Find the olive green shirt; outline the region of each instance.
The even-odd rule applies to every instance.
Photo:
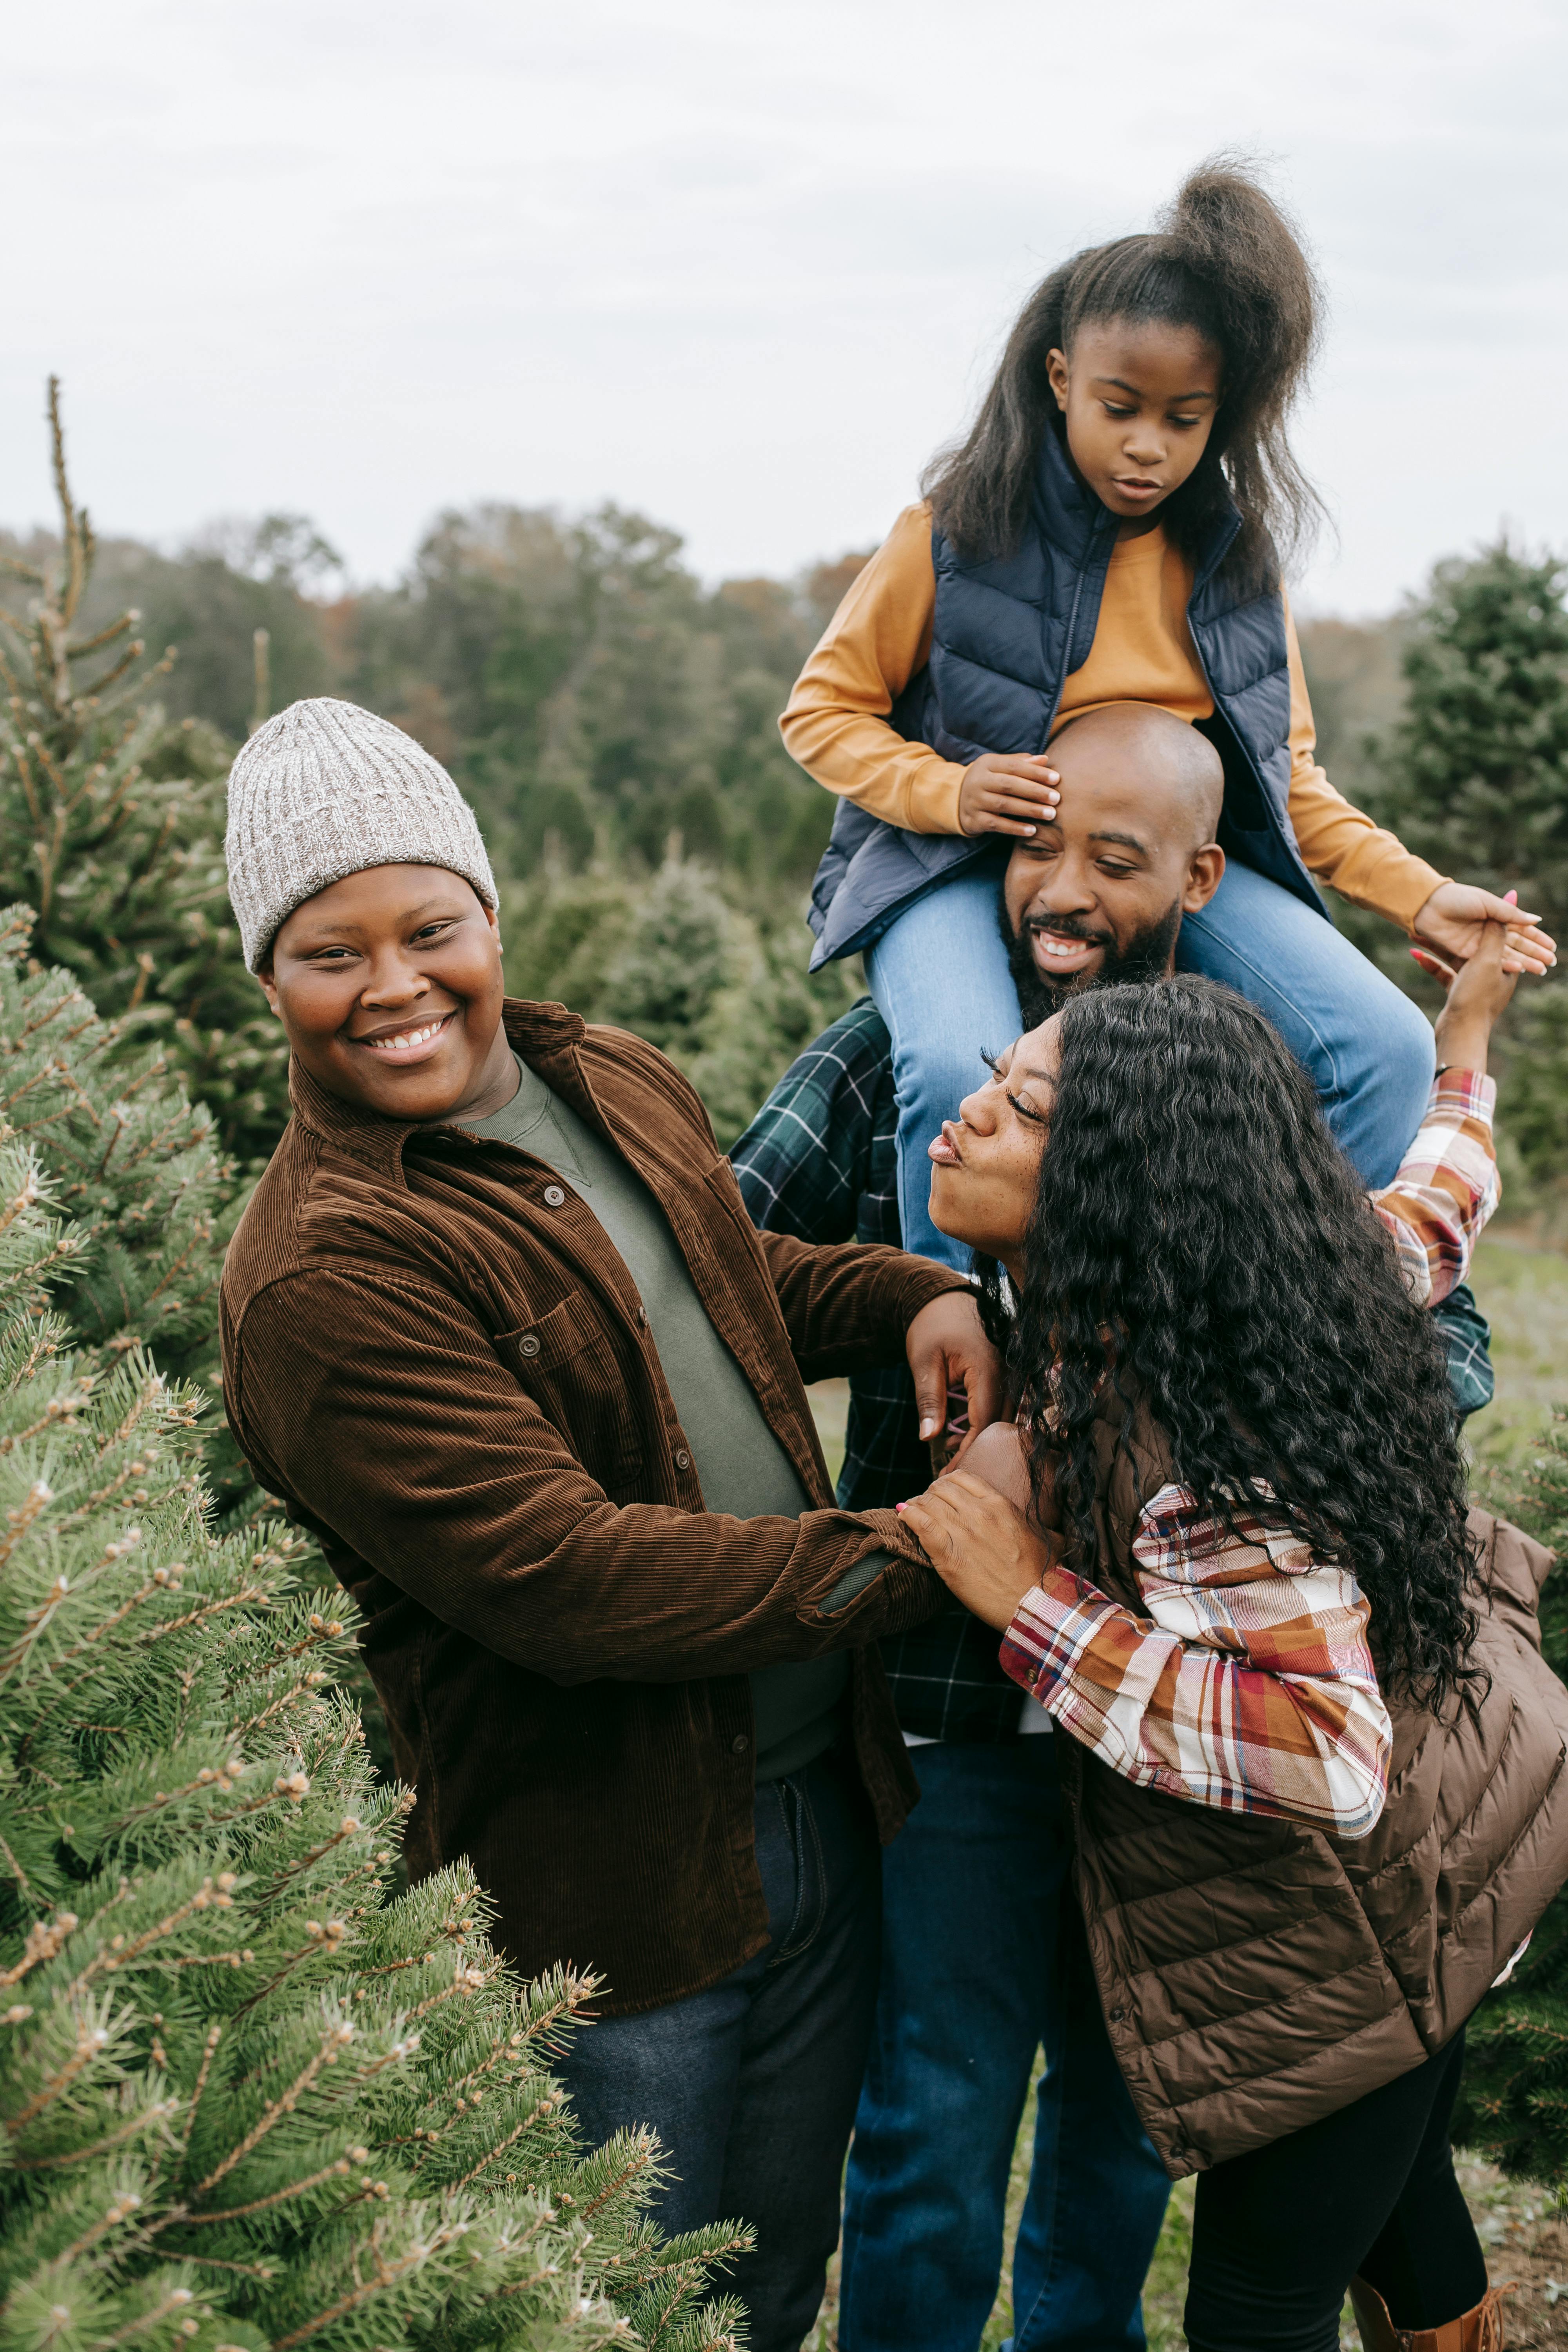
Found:
[[[749,1382],[709,1319],[661,1206],[627,1162],[520,1058],[520,1087],[510,1105],[485,1120],[462,1122],[468,1131],[520,1148],[552,1169],[592,1209],[634,1279],[709,1509],[743,1518],[772,1515],[799,1517],[810,1500],[787,1454],[766,1423]],[[811,1661],[771,1665],[750,1675],[759,1780],[779,1779],[833,1745],[840,1728],[850,1672],[847,1652]]]

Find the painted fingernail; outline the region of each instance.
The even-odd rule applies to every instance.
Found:
[[[895,1503],[894,1507],[896,1512],[901,1514],[906,1510],[906,1504],[900,1501]]]

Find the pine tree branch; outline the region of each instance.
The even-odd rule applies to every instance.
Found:
[[[110,2336],[95,2338],[95,2352],[115,2352],[115,2347],[128,2342],[165,2320],[173,2312],[188,2308],[196,2299],[191,2289],[174,2287],[160,2304]]]
[[[101,2139],[63,2153],[45,2158],[30,2158],[14,2157],[12,2160],[16,2169],[36,2171],[60,2168],[98,2157],[138,2136],[149,2126],[177,2112],[182,2103],[177,2097],[170,2096],[142,2111],[117,2131]]]
[[[179,1618],[171,1620],[136,1637],[141,1646],[149,1646],[188,1626],[205,1622],[219,1614],[268,1599],[268,1595],[264,1587],[247,1586],[227,1598],[207,1604]]]
[[[0,1440],[0,1459],[20,1445],[26,1444],[59,1423],[79,1412],[85,1401],[79,1394],[51,1401],[44,1413],[29,1425]],[[0,1216],[0,1231],[9,1218]]]
[[[68,2264],[129,2220],[139,2208],[142,2200],[134,2191],[125,2191],[114,2200],[104,2214],[81,2236],[65,2248],[54,2259],[49,2268],[57,2274],[62,2273]]]
[[[228,1793],[245,1769],[239,1759],[231,1759],[225,1767],[204,1767],[191,1781],[172,1791],[156,1791],[152,1801],[133,1808],[105,1828],[103,1835],[106,1842],[121,1838],[133,1822],[163,1811],[206,1789],[215,1788],[221,1793]],[[240,1808],[237,1815],[214,1816],[210,1826],[258,1811],[275,1801],[279,1793],[276,1788]]]
[[[59,1912],[52,1922],[36,1922],[28,1931],[21,1958],[9,1969],[0,1973],[0,1989],[7,1989],[17,1983],[35,1967],[55,1958],[79,1923],[78,1915],[68,1910]]]
[[[29,1899],[33,1893],[32,1883],[4,1835],[0,1832],[0,1852],[16,1881]]]
[[[141,617],[138,610],[130,607],[91,637],[75,641],[68,646],[68,654],[73,660],[102,649],[137,624]]]
[[[313,1957],[334,1957],[342,1942],[349,1938],[345,1921],[331,1918],[326,1924],[307,1922],[307,1942],[288,1956],[273,1976],[235,2012],[237,2016],[243,2015],[261,2002],[303,1961]]]
[[[136,1961],[155,1944],[172,1935],[193,1916],[210,1907],[233,1908],[234,1874],[223,1873],[216,1883],[211,1877],[205,1878],[198,1893],[122,1949],[110,1943],[65,1990],[64,1998],[72,1998],[100,1974],[115,1973]]]
[[[323,1671],[312,1669],[256,1715],[224,1734],[226,1744],[236,1744],[248,1732],[260,1727],[296,1700],[312,1694],[329,1682],[330,1678]],[[296,1864],[289,1874],[309,1865],[308,1862]],[[317,1859],[331,1847],[322,1847],[310,1860]]]
[[[190,2100],[185,2128],[180,2143],[179,2155],[182,2166],[187,2154],[199,2107],[224,2030],[221,2022],[215,2022],[209,2029],[205,2041],[203,2054]]]
[[[15,2137],[57,2099],[107,2045],[110,2036],[106,2028],[84,2023],[80,2026],[73,2055],[57,2074],[47,2080],[31,2100],[13,2116],[0,2116],[0,2126]]]
[[[552,2104],[548,2099],[531,2112],[465,2173],[455,2181],[446,2185],[450,2192],[459,2191],[475,2180],[509,2147],[528,2132],[541,2113],[547,2112]]]
[[[85,517],[79,515],[68,487],[58,376],[48,378],[47,409],[52,471],[61,514],[68,568],[65,592],[61,601],[61,619],[67,623],[75,616],[85,579],[86,559],[91,537],[85,530]]]
[[[353,2038],[354,2027],[340,2023],[324,2037],[317,2053],[286,2091],[266,2109],[255,2126],[192,2193],[194,2198],[203,2198],[248,2156],[283,2116],[292,2112],[302,2094],[310,2087],[325,2064],[335,2062],[337,2055]]]
[[[588,2222],[616,2195],[632,2181],[646,2172],[656,2161],[655,2147],[650,2136],[639,2137],[624,2168],[582,2210],[580,2219]]]
[[[358,2149],[301,2179],[242,2206],[216,2212],[184,2214],[183,2225],[188,2227],[213,2225],[244,2219],[292,2200],[334,2178],[348,2176],[357,2165],[369,2161],[369,2150]]]
[[[290,2352],[377,2294],[400,2282],[460,2234],[461,2224],[450,2224],[436,2231],[428,2242],[414,2245],[406,2254],[386,2263],[381,2252],[381,2225],[356,2251],[355,2259],[367,2252],[375,2257],[376,2273],[303,2326],[273,2341],[270,2352]]]

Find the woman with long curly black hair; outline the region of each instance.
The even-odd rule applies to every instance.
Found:
[[[1020,1411],[906,1514],[951,1589],[1003,1633],[1003,1660],[1062,1731],[1077,1831],[1077,1884],[1110,2035],[1142,2120],[1173,2173],[1201,2172],[1186,2327],[1194,2352],[1330,2352],[1351,2282],[1369,2347],[1500,2343],[1496,2305],[1447,2148],[1466,2018],[1568,1873],[1563,1775],[1568,1699],[1533,1645],[1534,1591],[1547,1557],[1514,1529],[1467,1511],[1464,1472],[1440,1349],[1422,1306],[1454,1278],[1494,1192],[1484,1061],[1490,1009],[1506,998],[1501,929],[1455,985],[1437,1043],[1445,1063],[1426,1125],[1392,1187],[1370,1201],[1322,1123],[1309,1079],[1252,1005],[1197,979],[1087,993],[1014,1047],[933,1147],[932,1218],[974,1249]]]

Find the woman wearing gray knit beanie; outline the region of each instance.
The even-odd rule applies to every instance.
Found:
[[[271,719],[242,747],[230,775],[226,846],[230,892],[247,960],[288,1031],[295,1064],[337,1092],[380,1113],[418,1120],[453,1112],[487,1116],[516,1092],[515,1065],[500,1026],[502,981],[493,875],[473,812],[442,766],[392,722],[346,702],[321,698],[297,702]],[[423,982],[408,991],[402,975],[394,982],[395,1006],[365,1003],[365,941],[389,921],[420,944]]]
[[[896,1250],[756,1234],[697,1097],[674,1066],[639,1038],[503,995],[494,880],[473,815],[439,764],[390,723],[340,701],[296,703],[247,742],[232,773],[226,855],[246,953],[290,1041],[293,1117],[230,1244],[221,1297],[226,1409],[257,1478],[310,1530],[362,1612],[360,1639],[388,1720],[398,1772],[417,1792],[405,1853],[416,1880],[467,1856],[495,1905],[497,1942],[526,1973],[599,1971],[598,2017],[561,2066],[586,2137],[651,2124],[672,2166],[659,2217],[675,2232],[732,2216],[758,2232],[735,2269],[755,2352],[796,2352],[819,2307],[877,1992],[879,1857],[914,1790],[875,1643],[932,1612],[942,1591],[896,1513],[837,1510],[802,1380],[908,1359],[923,1415],[939,1426],[951,1385],[965,1388],[975,1431],[1001,1408],[1001,1371],[963,1277]]]

